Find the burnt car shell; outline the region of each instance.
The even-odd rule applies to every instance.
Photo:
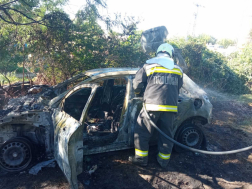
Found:
[[[55,98],[50,102],[50,106],[54,108],[52,117],[54,128],[54,155],[60,167],[66,176],[72,188],[78,188],[77,183],[77,175],[82,172],[83,155],[86,155],[105,152],[132,148],[134,143],[134,128],[136,123],[136,119],[142,106],[142,97],[135,97],[133,89],[133,80],[138,68],[106,68],[87,71],[86,74],[90,77],[67,92]],[[120,118],[118,132],[116,139],[112,142],[105,145],[95,146],[83,145],[83,140],[85,140],[85,133],[87,132],[84,128],[86,117],[97,91],[99,87],[99,83],[103,80],[122,78],[122,77],[126,79],[127,83],[125,87],[126,90]],[[208,123],[211,119],[212,105],[207,97],[206,93],[185,74],[184,75],[184,84],[180,92],[180,96],[178,104],[179,112],[177,115],[174,123],[176,128],[180,128],[185,123],[194,122],[202,124]],[[78,91],[85,88],[91,88],[91,92],[88,98],[79,120],[76,120],[65,112],[63,107],[66,99]]]
[[[43,99],[38,96],[36,103],[40,104],[44,103],[40,109],[24,111],[13,111],[4,116],[0,120],[0,147],[16,137],[21,136],[27,139],[36,144],[44,145],[47,158],[55,158],[59,166],[65,175],[72,188],[78,188],[77,175],[83,171],[83,156],[86,155],[118,150],[126,149],[134,147],[134,130],[138,114],[142,107],[142,97],[135,97],[133,86],[133,80],[135,75],[139,68],[106,68],[100,69],[89,70],[70,79],[52,88],[57,96],[51,100]],[[184,135],[188,134],[188,124],[190,129],[194,125],[200,126],[211,121],[212,105],[207,97],[207,94],[184,73],[184,83],[181,90],[178,105],[179,112],[176,117],[174,125],[177,129],[176,136],[178,140]],[[83,81],[66,91],[66,84],[79,80],[85,78]],[[188,145],[193,147],[194,143],[189,141]],[[152,140],[155,144],[155,134]],[[116,84],[117,79],[120,84]]]

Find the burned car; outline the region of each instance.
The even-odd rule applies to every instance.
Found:
[[[106,68],[87,71],[42,93],[25,97],[24,103],[16,108],[3,110],[0,120],[0,167],[5,170],[10,171],[21,171],[28,168],[37,153],[38,149],[43,150],[43,154],[48,158],[55,158],[59,166],[64,173],[72,188],[78,188],[77,183],[77,175],[81,173],[83,168],[83,156],[93,154],[132,148],[134,147],[134,130],[138,114],[142,107],[142,97],[135,97],[133,86],[133,80],[135,75],[139,68]],[[184,73],[184,84],[180,91],[180,96],[178,102],[178,113],[174,123],[177,129],[175,135],[175,139],[180,142],[191,147],[200,148],[204,148],[205,140],[204,134],[200,127],[211,120],[212,106],[205,92],[197,85]],[[84,80],[79,83],[66,91],[66,84],[77,80]],[[155,137],[158,135],[154,135],[152,141],[155,145]],[[175,147],[175,150],[180,151],[179,147]]]

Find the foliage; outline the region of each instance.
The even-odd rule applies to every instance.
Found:
[[[44,0],[40,1],[34,0],[15,0],[8,3],[7,1],[1,1],[0,8],[0,56],[0,72],[6,76],[6,72],[16,70],[19,65],[24,63],[27,70],[35,72],[43,72],[53,78],[53,84],[72,76],[76,71],[70,67],[77,67],[72,62],[72,53],[74,50],[76,27],[74,27],[72,22],[66,14],[60,11],[59,5],[64,4],[65,0]],[[87,0],[87,6],[85,9],[85,14],[91,21],[91,13],[93,13],[94,21],[99,16],[96,5],[107,6],[102,0]],[[55,75],[62,76],[59,81],[56,81]]]
[[[222,47],[226,48],[230,46],[232,46],[236,44],[236,41],[229,39],[220,39],[222,40],[218,40],[217,44],[218,42],[218,44],[224,46]]]
[[[252,49],[252,43],[247,43],[244,48],[239,52],[237,52],[233,54],[229,57],[229,66],[232,67],[237,74],[241,75],[246,77],[252,88],[252,85]]]
[[[109,39],[108,44],[108,51],[109,55],[106,58],[104,63],[106,67],[136,67],[141,65],[148,59],[148,55],[143,52],[140,45],[139,41],[140,41],[141,34],[133,29],[133,31],[132,35],[126,36],[121,36],[115,33],[110,33],[111,39]],[[114,42],[117,41],[115,45]]]
[[[189,36],[189,40],[193,40],[196,39],[198,43],[199,42],[205,44],[209,44],[211,43],[212,45],[216,44],[217,39],[212,36],[204,34],[202,34],[197,37],[195,37]]]
[[[234,70],[229,67],[227,59],[222,55],[220,53],[209,51],[206,47],[203,41],[199,41],[198,38],[188,38],[188,40],[186,41],[182,39],[172,39],[168,42],[177,44],[177,46],[182,49],[182,54],[188,67],[188,71],[187,72],[190,77],[196,82],[204,86],[205,87],[209,87],[217,89],[222,91],[231,93],[236,94],[243,94],[248,92],[248,89],[245,84],[246,84],[247,78],[242,75],[237,74]]]
[[[46,11],[48,12],[57,11],[59,10],[58,5],[62,5],[67,1],[65,0],[14,0],[12,1],[2,0],[0,6],[0,19],[4,22],[8,24],[15,25],[24,25],[39,24],[46,25],[45,21],[47,20],[45,16]],[[56,26],[50,25],[47,26],[51,27],[55,27]]]
[[[96,5],[105,6],[102,1],[96,1],[89,1],[85,7],[77,13],[76,17],[73,22],[69,19],[68,15],[60,11],[55,11],[46,14],[44,24],[37,24],[25,26],[19,26],[17,30],[21,31],[18,35],[14,36],[13,40],[6,46],[2,50],[8,51],[13,63],[20,66],[24,63],[26,70],[39,73],[47,77],[48,84],[54,85],[66,79],[86,70],[101,67],[108,67],[137,66],[141,64],[143,59],[147,60],[147,55],[142,51],[139,43],[141,34],[140,32],[136,32],[136,24],[139,22],[132,17],[124,18],[116,14],[116,21],[108,17],[105,19],[100,16]],[[108,26],[108,33],[105,33],[97,22],[98,19],[105,21]],[[122,33],[117,33],[111,30],[111,26],[120,26],[122,29]],[[0,64],[4,64],[7,59],[3,59]],[[13,51],[9,51],[9,47],[14,47]],[[20,59],[13,59],[17,54]],[[10,25],[4,23],[6,28]],[[12,37],[6,36],[7,40]],[[56,27],[47,27],[49,26],[58,26]]]
[[[210,43],[214,45],[216,43],[217,39],[212,36],[205,34],[201,34],[201,35],[194,37],[196,36],[190,36],[190,35],[185,38],[181,37],[178,37],[172,38],[169,40],[167,41],[175,47],[178,48],[183,48],[186,43],[191,42],[197,43],[200,44],[205,45]]]
[[[89,69],[111,67],[135,67],[140,66],[151,56],[142,51],[140,44],[141,31],[137,31],[137,24],[140,22],[133,17],[123,17],[119,14],[115,15],[116,20],[108,16],[103,17],[99,14],[98,7],[106,8],[106,4],[101,0],[86,0],[86,6],[76,14],[75,20],[70,20],[69,16],[61,10],[61,6],[67,0],[15,0],[6,5],[7,1],[3,0],[0,5],[0,74],[11,83],[13,76],[8,73],[17,70],[22,72],[23,65],[27,71],[36,73],[45,78],[48,84],[54,85],[77,74]],[[245,85],[247,80],[251,82],[251,73],[245,68],[251,68],[251,46],[246,46],[241,54],[235,53],[228,59],[220,54],[210,51],[206,48],[206,44],[210,43],[215,44],[216,40],[214,37],[204,34],[197,37],[189,36],[186,38],[174,38],[168,41],[175,47],[182,49],[182,54],[189,68],[188,74],[192,79],[206,87],[211,87],[232,93],[244,93],[248,91]],[[107,26],[107,31],[102,30],[101,26],[98,24],[98,20],[104,22]],[[112,30],[113,26],[121,27],[121,34]],[[223,40],[223,46],[231,44],[231,41]]]

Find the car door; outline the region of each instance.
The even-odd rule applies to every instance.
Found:
[[[95,84],[83,84],[76,87],[72,90],[68,92],[62,100],[58,108],[54,109],[53,115],[52,116],[54,128],[54,156],[59,166],[65,175],[67,179],[70,184],[71,188],[76,189],[78,188],[77,175],[82,172],[83,162],[83,134],[84,122],[88,109],[95,94],[96,90],[98,86]],[[79,120],[77,119],[75,114],[71,115],[67,107],[69,104],[68,100],[72,98],[74,99],[78,98],[72,95],[75,95],[83,90],[85,94],[83,98],[77,99],[80,104],[83,99],[87,101],[83,104],[83,108],[80,114]]]

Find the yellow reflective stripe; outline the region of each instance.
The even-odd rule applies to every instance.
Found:
[[[176,68],[175,68],[171,70],[167,69],[163,67],[156,67],[152,68],[146,71],[148,72],[146,73],[147,75],[148,76],[154,73],[169,73],[176,74],[182,76],[182,73],[180,69]]]
[[[147,110],[154,111],[164,111],[177,112],[178,110],[177,111],[177,106],[165,105],[161,105],[149,104],[145,104]]]
[[[135,154],[139,156],[143,156],[142,157],[148,156],[148,151],[143,151],[136,149],[135,150]]]
[[[170,155],[172,154],[164,154],[160,152],[159,152],[158,156],[163,159],[166,160],[170,159]]]

